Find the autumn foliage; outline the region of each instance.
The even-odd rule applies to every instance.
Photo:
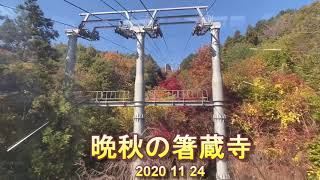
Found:
[[[167,90],[181,90],[181,86],[179,81],[178,80],[176,76],[172,76],[170,77],[165,80],[161,82],[160,81],[159,87]]]

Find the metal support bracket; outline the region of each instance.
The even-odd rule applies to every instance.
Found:
[[[87,40],[92,41],[100,40],[99,32],[95,29],[92,31],[87,30],[89,29],[68,29],[64,32],[68,35],[67,36],[71,35],[75,35],[79,37]]]

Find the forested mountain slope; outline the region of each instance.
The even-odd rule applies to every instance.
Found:
[[[0,129],[0,179],[71,179],[82,173],[75,171],[81,167],[95,169],[99,166],[90,156],[90,137],[94,134],[100,134],[104,133],[115,136],[132,131],[132,118],[130,109],[88,108],[75,104],[73,99],[65,99],[63,89],[64,69],[67,47],[63,44],[54,45],[52,42],[58,37],[58,33],[53,27],[53,22],[45,17],[36,0],[27,0],[17,8],[17,16],[13,19],[3,17],[4,22],[0,26]],[[134,80],[136,54],[122,54],[115,52],[101,52],[92,47],[86,47],[79,45],[77,51],[77,63],[75,79],[75,91],[116,90],[129,90],[132,95]],[[148,91],[155,86],[164,78],[159,67],[150,55],[145,58],[145,78]],[[5,152],[8,147],[46,122],[51,122],[48,126],[11,152]],[[85,160],[85,166],[78,165]]]
[[[301,9],[284,11],[269,20],[260,21],[254,26],[250,26],[244,34],[237,32],[227,39],[221,50],[223,63],[223,76],[225,84],[226,112],[228,119],[228,131],[231,136],[240,133],[250,138],[256,147],[246,161],[241,161],[230,158],[230,170],[237,179],[314,179],[320,178],[320,138],[319,134],[320,116],[320,102],[319,89],[320,75],[319,50],[320,3],[316,2]],[[1,48],[0,53],[0,146],[5,148],[0,149],[0,179],[85,179],[104,177],[111,178],[127,178],[128,163],[121,161],[106,161],[98,162],[90,157],[91,135],[104,134],[116,136],[132,132],[133,108],[101,108],[83,107],[64,97],[63,89],[64,67],[66,52],[66,45],[62,44],[55,45],[51,43],[59,36],[53,28],[53,22],[46,18],[35,0],[27,0],[19,9],[27,9],[31,11],[19,11],[15,19],[4,18],[4,22],[0,27]],[[136,55],[99,51],[92,47],[85,47],[79,44],[75,80],[75,91],[110,90],[125,90],[133,92],[135,64]],[[182,62],[180,71],[164,74],[151,56],[146,57],[145,75],[147,91],[155,89],[160,90],[205,89],[211,93],[211,49],[205,45]],[[212,108],[190,108],[146,107],[147,132],[151,136],[161,136],[171,139],[177,134],[189,134],[195,136],[202,136],[207,133],[213,133]],[[48,120],[50,123],[46,128],[13,151],[8,153],[4,149]],[[161,164],[170,167],[176,160],[168,158]],[[279,49],[271,51],[266,49]]]
[[[316,2],[297,10],[282,11],[276,16],[268,20],[261,20],[254,26],[249,26],[246,32],[242,35],[238,30],[232,37],[228,37],[222,48],[223,72],[227,102],[227,113],[229,118],[230,134],[240,133],[245,134],[251,138],[255,145],[254,154],[245,162],[233,161],[232,166],[235,174],[242,179],[262,178],[267,179],[303,179],[308,176],[312,180],[320,177],[320,138],[319,134],[320,116],[320,49],[319,45],[320,31],[320,3]],[[204,89],[210,89],[211,79],[211,67],[210,48],[206,46],[199,50],[195,57],[191,56],[182,63],[181,70],[177,76],[184,88],[194,87]],[[240,172],[246,172],[245,176]]]

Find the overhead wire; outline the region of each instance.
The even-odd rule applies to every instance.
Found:
[[[128,17],[126,17],[121,13],[109,4],[103,0],[99,0],[102,2],[110,8],[112,9],[126,18]],[[154,51],[157,56],[159,57],[156,52],[159,51],[161,55],[162,56],[164,57],[160,49],[154,42],[155,41],[150,41],[154,44],[152,44],[154,49],[154,46],[156,51]],[[129,10],[118,1],[116,0],[114,0],[121,8],[129,14]],[[152,51],[146,47],[145,48],[150,54]],[[136,39],[141,46],[143,44],[138,40],[137,36]],[[131,15],[136,21],[137,19],[132,13]],[[162,62],[161,58],[160,59]]]
[[[114,0],[118,5],[128,13],[130,12],[120,3],[116,0]],[[138,19],[132,14],[132,17],[136,20]]]
[[[120,45],[120,44],[115,42],[110,39],[103,36],[100,36],[100,38],[112,43],[113,44],[118,46],[131,52],[136,53],[136,52],[122,45]]]
[[[56,23],[61,24],[67,26],[77,28],[74,26],[60,21],[55,20],[50,18],[50,20]],[[19,9],[17,8],[12,7],[2,4],[1,2],[0,5],[1,6],[15,11]],[[20,9],[22,10],[29,11],[25,9],[24,9]]]
[[[208,7],[207,11],[206,12],[206,16],[214,6],[216,4],[217,0],[213,0],[213,1]],[[192,37],[192,34],[190,34],[185,46],[184,50],[185,52],[188,47],[190,42],[190,41]]]
[[[120,12],[105,1],[104,0],[100,0],[101,2],[110,8],[115,11],[126,19],[128,19],[128,17],[127,17]],[[142,45],[142,43],[137,39],[139,38],[136,38],[140,45]],[[126,10],[128,12],[125,7],[123,7],[120,3],[121,7],[125,8],[125,12]],[[149,51],[149,49],[145,48],[145,49]]]
[[[144,1],[139,0],[142,5],[146,11],[147,11],[149,15],[152,19],[154,22],[155,20],[155,19],[151,13],[148,9],[147,6],[142,2]],[[166,58],[163,54],[161,50],[154,41],[151,41],[156,48],[159,52],[161,55],[162,56],[166,59]],[[163,40],[167,50],[169,53],[169,50],[167,42],[163,34],[162,38],[163,36]],[[165,61],[164,64],[167,64]]]
[[[78,28],[72,25],[68,24],[55,20],[51,19],[53,22],[67,26],[75,28]]]
[[[150,11],[149,11],[147,7],[143,2],[142,0],[139,0],[142,5],[148,13],[149,15],[153,20],[154,22],[155,20],[153,16]],[[167,50],[169,53],[169,50],[167,42],[163,34],[162,38],[163,36],[163,40]]]
[[[87,10],[82,8],[79,6],[78,6],[71,2],[67,0],[65,0],[63,1],[71,5],[72,6],[77,8],[85,12],[90,14],[100,20],[104,20],[103,19],[96,15],[92,14],[88,11]]]
[[[187,48],[192,37],[192,32],[189,36],[189,37],[184,48],[184,50],[185,52]]]
[[[209,6],[207,10],[207,15],[208,13],[209,11],[210,13],[211,7],[212,9],[215,4],[216,4],[217,0],[213,0],[213,3],[210,5]]]
[[[153,16],[150,11],[149,11],[147,7],[143,2],[142,0],[139,0],[142,5],[146,10],[152,19],[155,21],[154,17]]]
[[[14,10],[18,10],[17,9],[3,4],[1,3],[0,2],[0,6],[10,9]]]
[[[100,35],[101,38],[107,41],[112,43],[113,44],[118,46],[131,52],[135,52],[134,53],[136,52],[120,44],[115,42],[110,39]],[[104,20],[98,16],[95,15],[90,13],[90,12],[81,7],[74,4],[66,0],[64,0],[64,1],[73,6],[81,10],[94,16],[100,20]],[[109,7],[118,12],[120,11],[115,10],[115,8],[114,8],[104,1],[100,1],[102,2]],[[108,22],[109,25],[113,26],[114,25]],[[140,44],[142,43],[138,40],[138,41]],[[124,17],[126,18],[125,15]],[[118,13],[120,14],[122,13]]]
[[[126,19],[128,19],[128,17],[127,17],[113,7],[104,0],[100,0],[101,3],[102,1],[102,3],[110,8],[118,13]]]
[[[108,38],[101,36],[99,36],[103,39],[113,44],[129,51],[134,53],[136,52],[120,44],[115,42]],[[63,22],[55,20],[50,18],[50,20],[56,23],[71,27],[76,28],[77,28],[77,27]],[[15,8],[5,5],[1,3],[0,2],[0,6],[13,10],[17,10],[17,8]],[[23,10],[25,10],[24,8]],[[27,9],[26,11],[28,11]]]

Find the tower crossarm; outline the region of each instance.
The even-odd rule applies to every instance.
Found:
[[[79,26],[84,27],[89,23],[100,23],[105,21],[108,22],[108,26],[100,25],[94,26],[94,30],[101,29],[114,28],[116,33],[128,39],[129,38],[136,39],[135,33],[140,32],[144,32],[151,38],[164,37],[160,27],[162,25],[169,25],[190,23],[209,22],[202,13],[209,7],[205,6],[192,6],[190,7],[183,7],[167,8],[151,9],[133,10],[119,11],[83,13],[79,14],[84,18]],[[143,14],[147,13],[151,14],[149,18],[141,18],[137,19],[135,15]],[[123,18],[114,18],[117,14],[118,15]],[[165,17],[162,13],[166,13]],[[99,20],[96,18],[99,17]],[[191,13],[191,11],[195,11]]]

